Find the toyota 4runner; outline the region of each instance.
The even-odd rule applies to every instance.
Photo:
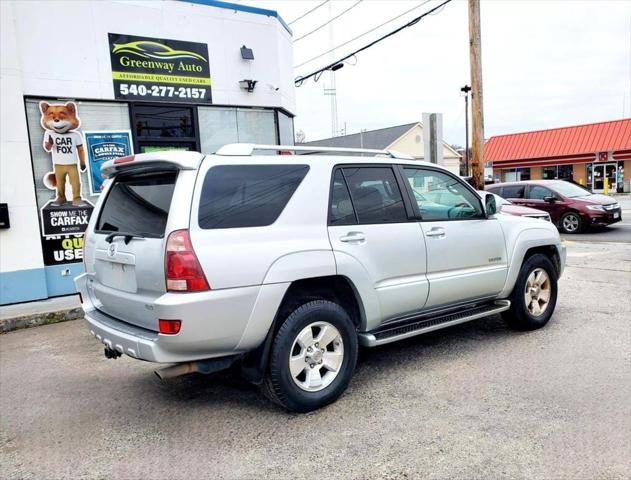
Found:
[[[76,278],[89,331],[104,345],[108,359],[124,354],[140,360],[173,364],[155,372],[163,379],[190,372],[210,373],[234,365],[273,400],[291,411],[307,412],[335,401],[346,390],[355,369],[359,344],[369,348],[499,313],[514,329],[527,330],[545,326],[555,309],[558,281],[565,264],[565,249],[553,224],[535,219],[498,214],[491,193],[482,198],[464,181],[441,167],[387,151],[335,149],[236,144],[224,146],[212,155],[188,152],[158,152],[121,158],[106,163],[101,170],[108,179],[84,237],[85,273]]]

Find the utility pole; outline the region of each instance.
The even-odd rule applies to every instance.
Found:
[[[479,0],[468,0],[470,51],[471,90],[472,100],[472,182],[475,188],[479,190],[484,190],[484,157],[483,153],[484,145],[483,97],[481,50],[480,4]]]
[[[471,86],[465,84],[460,90],[464,93],[465,103],[465,176],[469,176],[469,112],[468,105],[469,93],[471,90]]]

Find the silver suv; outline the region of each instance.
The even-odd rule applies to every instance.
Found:
[[[142,360],[175,364],[156,371],[162,379],[190,372],[208,373],[236,365],[247,379],[262,386],[268,397],[290,410],[306,412],[335,401],[346,390],[355,368],[359,345],[373,347],[501,312],[510,327],[525,330],[545,326],[555,309],[558,279],[565,264],[565,249],[553,224],[535,219],[495,214],[495,200],[490,193],[482,199],[466,182],[441,167],[389,151],[313,149],[306,147],[229,144],[212,155],[186,152],[159,152],[122,158],[105,164],[102,171],[108,179],[84,238],[86,273],[76,278],[89,330],[104,345],[108,359],[124,354]]]

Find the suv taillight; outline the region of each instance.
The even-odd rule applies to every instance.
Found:
[[[167,291],[184,292],[204,291],[210,289],[200,264],[193,249],[188,230],[178,230],[172,232],[167,239],[165,257],[165,267]]]

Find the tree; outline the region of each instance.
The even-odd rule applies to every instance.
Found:
[[[305,142],[306,140],[306,136],[305,132],[301,129],[297,131],[295,135],[295,143],[297,144],[301,144]]]

